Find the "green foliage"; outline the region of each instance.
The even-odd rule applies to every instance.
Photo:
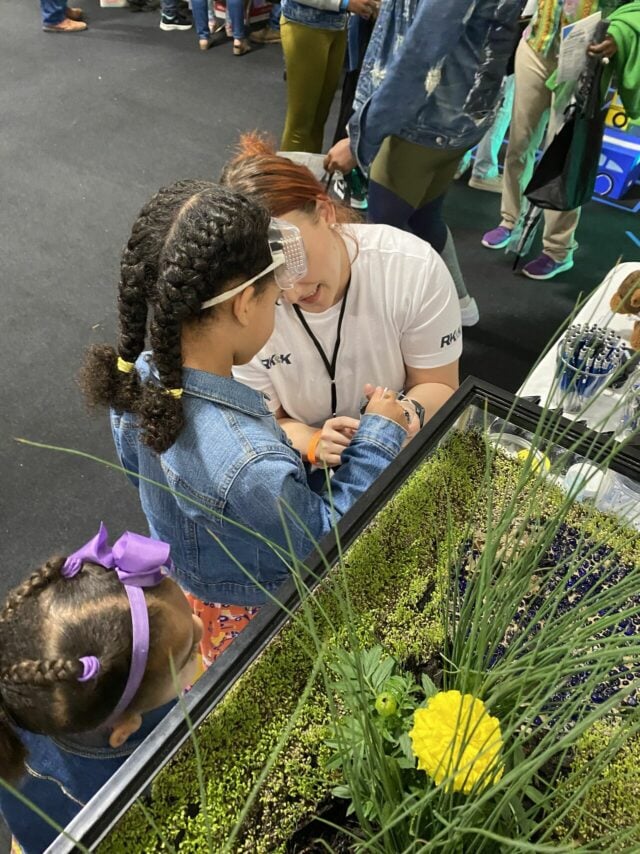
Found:
[[[581,785],[586,776],[595,778],[589,790],[582,810],[571,809],[558,825],[554,833],[556,839],[569,834],[577,843],[584,844],[606,833],[614,826],[618,835],[618,845],[605,850],[628,851],[640,851],[640,735],[636,734],[633,738],[622,740],[608,763],[603,766],[601,758],[617,740],[620,734],[620,720],[612,716],[597,723],[584,734],[577,744],[571,763],[570,771],[558,781],[555,797],[557,805],[565,803]]]
[[[426,677],[419,686],[408,673],[416,663],[441,666],[455,620],[474,633],[470,643],[461,632],[441,678],[455,685],[461,665],[467,675],[461,689],[473,690],[504,716],[512,747],[507,753],[505,774],[492,803],[480,796],[457,824],[450,820],[433,844],[433,851],[507,851],[512,839],[532,840],[541,801],[541,773],[555,781],[564,764],[548,728],[528,729],[522,694],[524,683],[535,684],[535,702],[543,702],[554,663],[543,648],[535,648],[526,668],[515,653],[486,673],[486,651],[500,642],[516,589],[525,594],[540,545],[533,541],[524,521],[542,504],[536,478],[522,479],[522,466],[499,458],[492,467],[492,502],[487,502],[485,445],[476,434],[454,434],[405,484],[348,551],[311,599],[307,618],[289,623],[198,730],[206,790],[208,837],[192,747],[186,746],[154,783],[146,809],[164,837],[181,852],[222,851],[253,788],[270,758],[272,761],[233,850],[260,853],[284,851],[290,834],[310,819],[335,787],[352,802],[372,850],[409,851],[432,821],[435,811],[461,810],[458,801],[447,804],[415,780],[407,732],[414,705],[435,688]],[[557,513],[598,542],[610,542],[620,560],[638,562],[638,537],[586,507],[564,505],[562,492],[546,489],[543,507],[548,518]],[[136,805],[101,847],[104,852],[156,852],[162,846],[144,810]],[[477,562],[473,595],[449,607],[451,569],[464,542],[482,543],[496,526],[487,556]],[[562,828],[554,838],[571,847],[588,837],[582,819],[567,819],[568,811],[585,793],[578,773],[566,787],[568,808],[553,807],[541,835],[551,845],[554,826]],[[274,752],[308,682],[319,646],[327,650],[327,668],[312,686],[282,749],[273,762]],[[576,626],[569,617],[559,621],[555,641],[575,636]],[[611,763],[609,778],[627,783],[632,768]],[[375,791],[364,792],[375,767],[384,768]],[[565,742],[571,751],[595,718]],[[393,708],[381,694],[398,705],[392,713],[382,715],[375,705]],[[358,761],[345,770],[345,746]],[[503,578],[507,565],[515,585],[509,591]],[[511,526],[498,526],[502,512],[510,512]],[[571,654],[562,658],[563,673],[571,673]],[[384,838],[375,839],[380,825],[388,830]],[[612,748],[605,747],[599,756],[612,757]],[[491,593],[492,608],[480,608]],[[364,656],[348,657],[357,649],[365,650]],[[371,764],[372,748],[378,765]]]

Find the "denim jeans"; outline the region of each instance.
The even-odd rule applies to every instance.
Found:
[[[66,0],[40,0],[42,23],[46,25],[55,25],[61,23],[65,18]]]
[[[191,0],[192,11],[195,28],[199,39],[204,39],[209,37],[208,5],[207,0]],[[178,14],[178,0],[161,0],[162,15],[172,18]]]
[[[244,0],[227,0],[227,20],[230,24],[232,33],[234,39],[244,39],[246,36],[245,13],[245,7]]]
[[[276,2],[272,4],[270,17],[269,22],[269,28],[279,31],[280,27],[281,6],[281,2]]]

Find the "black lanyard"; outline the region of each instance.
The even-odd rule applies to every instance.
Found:
[[[338,353],[340,347],[342,326],[347,300],[347,296],[350,282],[349,282],[344,294],[339,315],[336,338],[331,360],[330,362],[321,345],[305,320],[303,312],[297,304],[293,305],[294,310],[305,330],[311,339],[322,360],[331,381],[331,408],[332,416],[335,417],[337,413],[337,392],[335,379]]]

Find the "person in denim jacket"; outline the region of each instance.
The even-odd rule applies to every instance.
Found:
[[[524,2],[520,0],[387,0],[383,3],[364,61],[355,96],[353,116],[349,125],[349,143],[338,143],[328,154],[326,168],[347,173],[357,163],[370,174],[368,220],[403,228],[430,242],[443,257],[456,283],[464,325],[474,325],[479,317],[475,301],[469,296],[457,260],[454,243],[442,215],[444,196],[464,152],[478,143],[492,122],[505,71],[518,35],[518,21]]]
[[[369,19],[377,10],[377,0],[282,0],[282,23],[280,31],[287,73],[287,111],[281,145],[283,151],[322,152],[324,128],[339,81],[345,55],[348,12],[353,12]]]
[[[170,564],[168,545],[127,531],[111,548],[106,530],[101,524],[98,534],[72,556],[51,558],[8,595],[0,614],[0,810],[23,854],[41,854],[59,833],[7,787],[7,783],[60,827],[65,827],[163,718],[175,702],[176,694],[192,683],[199,670],[198,647],[203,628],[177,585],[165,573]]]
[[[93,347],[87,356],[83,382],[90,401],[111,406],[113,431],[119,458],[137,487],[152,535],[171,543],[175,577],[184,589],[209,606],[246,608],[263,604],[291,574],[292,554],[303,559],[397,455],[406,436],[406,417],[394,394],[377,389],[328,491],[325,478],[320,493],[310,488],[305,466],[271,413],[262,394],[232,379],[232,365],[247,363],[266,342],[274,329],[276,303],[283,287],[293,287],[295,279],[274,253],[269,212],[244,198],[208,182],[187,181],[162,190],[144,207],[123,255],[119,302],[120,337],[118,347]],[[151,353],[144,354],[147,313],[151,313]],[[289,231],[302,242],[294,226]]]

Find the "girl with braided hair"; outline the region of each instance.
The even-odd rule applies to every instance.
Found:
[[[195,679],[199,664],[197,652],[203,628],[177,584],[166,575],[171,566],[167,544],[128,532],[110,547],[106,530],[102,524],[97,535],[72,555],[52,558],[9,594],[0,612],[0,809],[24,854],[41,853],[58,834],[3,783],[13,786],[59,826],[64,828],[167,712],[178,693]]]
[[[267,406],[264,395],[232,379],[232,366],[246,364],[268,340],[274,328],[275,307],[282,290],[290,289],[307,267],[298,228],[270,218],[266,209],[229,190],[207,182],[186,180],[158,192],[142,210],[123,254],[119,292],[119,339],[117,347],[94,347],[88,352],[81,380],[90,403],[111,407],[113,431],[119,458],[138,489],[152,535],[171,544],[175,577],[182,587],[200,601],[196,606],[205,617],[204,662],[208,665],[289,576],[293,555],[303,559],[399,452],[406,435],[404,410],[392,392],[377,388],[328,490],[325,483],[319,492],[311,488],[300,454],[293,448]],[[149,319],[149,352],[144,353],[146,324]]]

